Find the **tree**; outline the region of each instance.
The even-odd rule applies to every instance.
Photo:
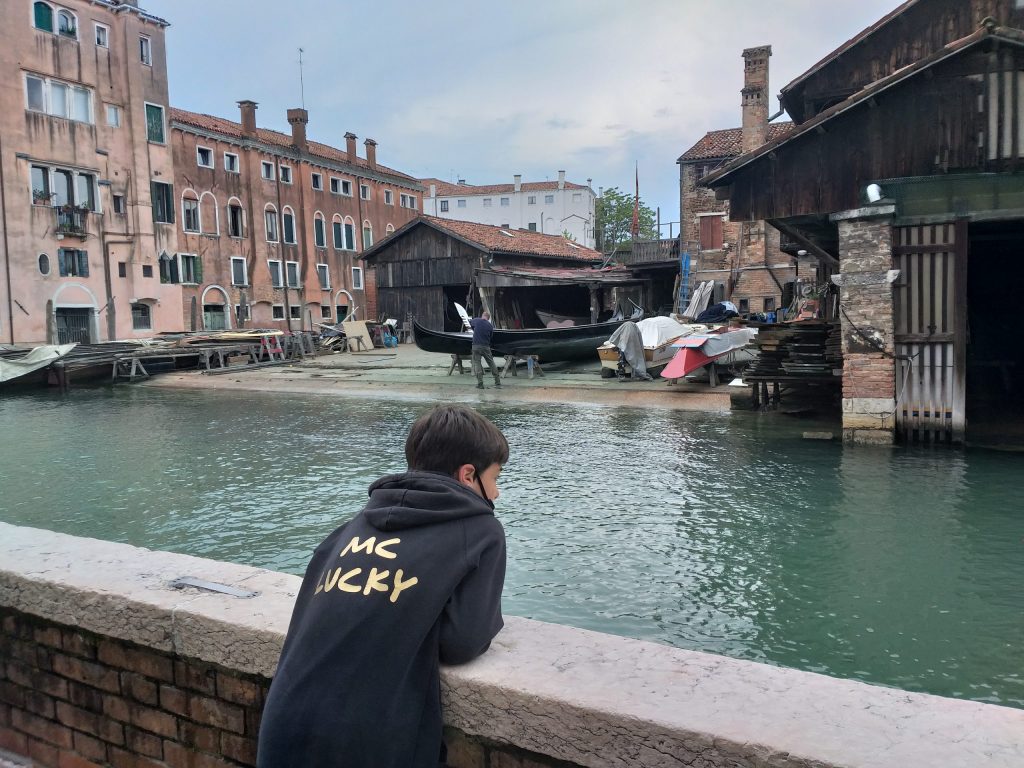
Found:
[[[601,197],[596,200],[596,221],[597,247],[599,251],[608,254],[612,253],[618,245],[632,241],[631,231],[634,208],[634,196],[623,193],[614,187],[604,191]],[[658,239],[655,213],[641,201],[639,207],[639,230],[638,239],[647,240]]]

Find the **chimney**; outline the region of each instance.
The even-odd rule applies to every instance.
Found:
[[[376,150],[377,142],[372,139],[367,138],[364,142],[366,157],[369,167],[376,168]]]
[[[744,153],[752,151],[766,143],[768,136],[768,103],[769,59],[772,54],[771,46],[762,46],[744,50],[742,55],[745,61],[744,86],[741,92],[742,116],[742,149]]]
[[[306,126],[308,123],[308,114],[307,110],[299,108],[287,110],[287,117],[288,121],[291,126],[293,147],[302,151],[306,151],[308,147],[306,132]]]
[[[457,185],[462,186],[466,185],[466,180],[462,178],[457,179]]]
[[[241,114],[242,134],[248,137],[254,137],[257,131],[255,113],[258,106],[256,102],[249,100],[243,100],[238,102]]]
[[[344,137],[346,140],[346,151],[349,157],[349,160],[355,160],[357,156],[356,151],[356,143],[357,135],[347,131]]]
[[[429,193],[430,198],[435,198],[437,195],[437,189],[436,184],[432,183],[429,186]]]
[[[521,174],[514,174],[514,191],[518,193],[521,191],[521,181],[522,177]]]
[[[558,170],[558,190],[565,190],[565,174],[566,174],[565,170]]]

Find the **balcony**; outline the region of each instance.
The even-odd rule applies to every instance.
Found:
[[[56,234],[83,238],[87,237],[87,218],[91,211],[70,206],[62,206],[53,208],[56,218]]]

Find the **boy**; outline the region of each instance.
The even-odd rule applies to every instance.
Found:
[[[472,370],[477,379],[477,388],[484,389],[483,378],[483,371],[481,358],[487,362],[490,371],[494,378],[495,387],[501,388],[501,381],[495,365],[490,347],[494,328],[490,321],[490,312],[484,311],[479,318],[474,318],[469,321],[473,334],[471,345],[472,363]]]
[[[505,531],[492,512],[498,494],[497,479],[509,456],[508,441],[493,423],[466,406],[442,405],[421,416],[412,427],[405,446],[408,472],[382,478],[371,485],[368,505],[320,544],[307,568],[263,714],[258,747],[257,768],[435,768],[444,761],[438,663],[463,664],[484,652],[503,624],[499,602],[505,573]]]

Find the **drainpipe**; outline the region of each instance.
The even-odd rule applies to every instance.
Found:
[[[109,244],[106,240],[105,234],[101,223],[100,230],[100,242],[103,255],[104,283],[106,294],[107,326],[108,340],[114,341],[117,335],[116,330],[116,311],[113,304],[114,298],[112,291],[112,280],[110,259]]]
[[[278,232],[279,238],[278,243],[280,263],[282,270],[285,320],[288,333],[291,334],[292,328],[290,313],[288,278],[284,246],[283,215],[280,174],[280,163],[278,162],[275,169],[275,186],[277,206]]]
[[[363,237],[362,227],[363,217],[363,211],[361,189],[363,177],[356,175],[357,188],[357,208],[358,220],[356,226],[359,236],[360,248],[360,252],[365,251],[366,247]],[[364,314],[367,306],[366,284],[366,277],[365,262],[363,262],[362,281],[362,289],[364,296]],[[352,259],[353,264],[357,261],[354,253]]]
[[[13,299],[11,281],[10,256],[8,234],[9,229],[7,219],[7,212],[5,200],[5,179],[3,159],[4,158],[2,136],[0,136],[0,215],[3,227],[3,239],[5,274],[7,290],[8,326],[11,345],[15,344],[13,325]]]

